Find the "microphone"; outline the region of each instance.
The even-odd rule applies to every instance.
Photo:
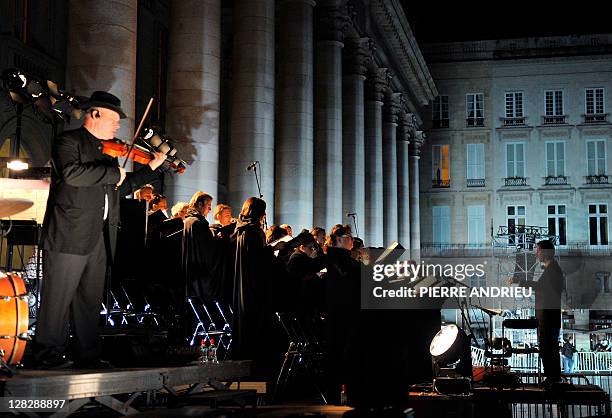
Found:
[[[250,165],[247,166],[246,170],[249,171],[254,169],[259,162],[257,161],[252,162]]]
[[[354,217],[358,214],[354,213],[347,213],[346,216],[349,217]]]

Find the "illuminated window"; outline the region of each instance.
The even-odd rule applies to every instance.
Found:
[[[432,171],[433,187],[450,187],[450,166],[449,145],[432,145]]]

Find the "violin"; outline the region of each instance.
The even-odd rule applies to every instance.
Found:
[[[105,140],[101,141],[103,147],[102,152],[104,154],[113,157],[124,157],[140,164],[147,165],[154,157],[152,152],[141,146],[136,143],[130,150],[130,146],[118,139],[114,139],[112,140]],[[186,168],[183,162],[173,156],[168,156],[164,164],[165,167],[179,173],[185,172]]]

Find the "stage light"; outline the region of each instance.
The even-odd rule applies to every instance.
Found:
[[[15,171],[19,171],[26,170],[29,168],[29,164],[20,160],[13,160],[7,163],[7,168],[10,170]]]
[[[430,353],[432,357],[432,363],[434,376],[468,377],[472,377],[471,352],[469,339],[463,330],[453,324],[443,326],[433,339],[430,345]]]

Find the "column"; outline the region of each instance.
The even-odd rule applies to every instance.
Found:
[[[384,209],[383,225],[384,229],[383,234],[383,242],[384,246],[388,246],[392,242],[398,239],[398,199],[397,176],[397,149],[396,138],[398,114],[401,95],[400,93],[390,93],[385,96],[385,100],[383,108],[383,115],[384,119],[383,126],[383,193]]]
[[[365,216],[365,171],[364,116],[364,87],[365,75],[367,70],[366,65],[369,61],[371,56],[371,42],[369,38],[347,39],[345,50],[343,87],[342,140],[342,163],[343,171],[342,210],[344,217],[348,213],[355,213],[358,231],[353,231],[354,233],[359,232],[363,237]],[[350,221],[350,218],[345,218],[345,221]]]
[[[315,101],[314,124],[314,225],[323,227],[328,231],[334,225],[346,221],[342,211],[342,181],[343,177],[342,164],[342,52],[344,31],[348,22],[348,18],[341,7],[325,5],[318,10],[318,38],[315,50]]]
[[[251,162],[258,161],[257,171],[261,176],[261,191],[267,204],[268,225],[273,223],[274,205],[274,123],[275,52],[274,25],[275,4],[273,0],[235,0],[234,5],[234,36],[231,123],[230,155],[228,196],[231,205],[239,210],[247,197],[259,195],[253,171],[245,170]]]
[[[220,83],[221,48],[221,0],[196,1],[171,2],[171,12],[168,63],[167,112],[166,132],[181,144],[177,145],[181,152],[190,156],[190,165],[184,174],[165,176],[166,193],[170,202],[189,201],[194,192],[202,190],[212,195],[216,202],[218,195],[219,143]]]
[[[82,96],[90,96],[93,91],[100,90],[108,91],[118,97],[128,118],[121,120],[121,127],[116,136],[124,140],[131,140],[134,132],[136,76],[137,0],[114,0],[104,1],[82,0],[70,0],[68,7],[68,20],[70,24],[67,43],[66,76],[66,90],[73,91]]]
[[[384,92],[388,85],[388,72],[386,68],[378,68],[369,73],[366,81],[365,114],[365,127],[364,131],[365,145],[365,166],[366,180],[365,184],[366,206],[364,242],[366,246],[382,247],[384,239],[383,218],[383,165],[382,142],[382,109]]]
[[[420,203],[419,190],[419,169],[420,149],[424,140],[421,131],[421,135],[416,134],[409,146],[409,166],[410,188],[409,193],[410,209],[410,229],[411,239],[410,243],[411,253],[411,258],[420,262],[420,211],[419,207]]]
[[[276,224],[289,223],[298,232],[303,228],[310,229],[313,225],[313,38],[313,8],[316,3],[312,0],[284,0],[279,3],[279,36],[278,45],[279,63],[277,92],[276,137],[275,220]]]
[[[411,246],[410,231],[410,209],[409,192],[410,188],[409,179],[409,146],[411,135],[413,129],[412,114],[405,112],[401,112],[399,121],[400,125],[398,130],[397,147],[397,163],[398,171],[397,176],[398,198],[398,226],[399,242],[405,249],[410,250]]]

